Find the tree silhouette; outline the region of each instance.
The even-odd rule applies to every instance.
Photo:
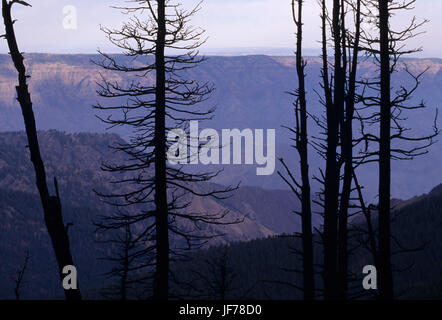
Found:
[[[434,138],[440,133],[437,124],[437,111],[434,119],[433,132],[427,135],[420,136],[406,135],[411,129],[406,127],[407,112],[427,108],[423,102],[418,105],[410,105],[410,101],[419,86],[421,78],[425,71],[416,75],[410,71],[405,61],[400,59],[405,55],[417,52],[422,49],[407,49],[406,45],[408,40],[419,34],[419,29],[426,21],[418,22],[414,16],[408,25],[400,30],[394,30],[391,25],[390,19],[393,14],[397,14],[413,9],[414,0],[408,1],[367,1],[367,11],[364,13],[377,33],[372,33],[367,30],[363,32],[361,47],[368,53],[379,67],[379,79],[367,79],[362,82],[364,87],[363,93],[358,98],[371,112],[359,115],[362,135],[361,139],[366,145],[361,157],[361,163],[379,162],[379,203],[377,207],[378,213],[378,243],[376,260],[379,274],[379,299],[394,299],[394,289],[391,257],[392,238],[398,244],[391,232],[392,210],[391,199],[391,160],[410,160],[417,156],[427,153],[430,146],[434,144]],[[392,75],[399,71],[409,76],[413,83],[409,88],[403,85],[392,93]],[[379,131],[371,129],[374,125],[379,125]],[[369,146],[373,143],[379,146],[373,149]],[[373,111],[373,107],[378,107],[379,111]]]
[[[349,230],[348,225],[349,211],[355,205],[350,202],[355,198],[352,194],[355,190],[352,185],[355,168],[359,165],[353,156],[353,149],[361,141],[356,141],[353,134],[353,124],[355,120],[357,83],[357,72],[359,64],[362,1],[333,1],[331,17],[325,0],[321,2],[322,12],[322,68],[321,83],[323,94],[317,93],[326,110],[324,119],[306,111],[304,70],[306,65],[302,58],[302,1],[296,1],[298,11],[296,15],[295,1],[292,2],[292,9],[297,30],[297,58],[298,90],[292,94],[297,97],[295,105],[296,117],[296,128],[291,130],[295,135],[296,148],[300,156],[302,182],[298,183],[283,160],[281,160],[289,178],[282,177],[297,195],[302,203],[302,213],[303,229],[301,235],[304,245],[300,253],[303,260],[309,257],[302,268],[309,272],[302,271],[310,298],[314,281],[313,254],[311,216],[310,184],[308,170],[308,156],[307,147],[310,143],[324,159],[326,164],[325,174],[321,169],[321,176],[313,178],[322,184],[323,190],[319,193],[320,199],[314,201],[323,208],[324,231],[316,230],[320,233],[324,250],[324,263],[323,267],[324,295],[326,299],[347,299],[349,278],[348,265],[349,254],[355,249],[348,247]],[[307,132],[307,117],[311,116],[317,125],[323,130],[324,138],[318,137],[309,142]],[[328,46],[334,49],[333,64],[328,56]],[[352,18],[353,30],[346,23]],[[306,291],[305,284],[302,290]]]
[[[232,299],[232,295],[241,289],[236,285],[238,276],[231,265],[231,260],[228,245],[212,248],[212,250],[207,252],[207,256],[200,259],[203,261],[197,261],[197,266],[193,266],[186,272],[190,277],[190,281],[177,280],[182,288],[186,290],[186,298],[193,297],[191,298],[205,299],[222,300]]]
[[[5,27],[6,34],[4,36],[8,42],[11,58],[18,73],[18,79],[19,83],[16,87],[17,95],[17,99],[21,107],[23,117],[28,141],[28,146],[36,177],[36,182],[44,212],[44,217],[47,229],[51,239],[58,265],[60,280],[64,277],[62,270],[66,265],[74,265],[67,232],[68,228],[64,225],[63,220],[61,203],[58,189],[57,180],[54,178],[56,193],[55,197],[50,195],[46,179],[45,167],[41,156],[31,98],[28,88],[27,80],[29,77],[26,73],[26,69],[24,63],[24,58],[18,47],[13,24],[14,24],[11,15],[11,9],[14,4],[19,4],[29,6],[29,4],[23,1],[13,0],[12,1],[2,0],[2,11]],[[81,299],[80,289],[74,290],[64,290],[66,299],[71,300],[77,300]]]
[[[301,202],[301,212],[298,213],[301,217],[302,230],[300,236],[302,240],[302,251],[301,256],[303,263],[303,291],[305,300],[313,300],[315,296],[314,271],[313,250],[312,219],[308,154],[308,131],[307,120],[308,118],[306,96],[305,79],[305,69],[306,63],[303,57],[302,51],[303,31],[303,0],[292,0],[292,16],[297,29],[296,34],[296,66],[298,81],[298,89],[291,93],[296,99],[294,104],[296,121],[295,128],[288,128],[295,136],[294,140],[296,149],[299,155],[300,161],[301,183],[297,182],[293,174],[286,164],[283,159],[279,159],[285,169],[288,177],[284,176],[281,172],[277,172],[289,186]]]
[[[333,74],[333,82],[329,78],[329,71],[327,48],[327,26],[328,14],[325,0],[322,4],[322,57],[323,63],[322,76],[323,80],[322,85],[324,91],[326,114],[326,135],[325,154],[326,166],[324,180],[324,229],[323,234],[324,256],[324,295],[325,299],[333,299],[338,297],[338,280],[339,278],[337,265],[338,243],[338,210],[339,188],[339,168],[337,160],[338,154],[337,150],[339,141],[339,124],[344,108],[344,90],[345,76],[343,68],[342,55],[342,43],[341,10],[343,10],[340,0],[334,0],[332,10],[331,25],[334,51]]]
[[[138,247],[143,244],[135,242],[132,231],[132,226],[128,223],[127,223],[119,229],[114,231],[111,238],[109,239],[99,241],[100,243],[109,244],[112,246],[112,254],[101,259],[112,262],[114,264],[112,268],[106,275],[111,279],[116,279],[117,284],[113,284],[109,287],[103,289],[101,293],[105,298],[116,298],[124,301],[129,299],[131,295],[131,291],[134,283],[140,283],[144,279],[131,275],[138,270],[138,258],[144,251]],[[102,229],[106,230],[107,226],[97,223],[96,225],[98,230]]]
[[[204,61],[197,49],[204,41],[204,30],[189,26],[189,19],[200,9],[200,5],[189,11],[170,1],[135,0],[135,6],[118,8],[131,16],[121,29],[116,30],[103,28],[110,42],[122,50],[128,59],[112,56],[100,51],[102,59],[94,62],[106,70],[125,73],[131,80],[125,84],[102,78],[98,93],[101,98],[113,98],[118,104],[105,106],[99,103],[94,107],[101,112],[109,112],[108,116],[99,118],[112,127],[123,126],[131,129],[131,135],[127,142],[112,146],[116,151],[126,153],[127,161],[122,164],[104,163],[103,170],[119,174],[115,184],[123,186],[122,190],[113,194],[98,193],[105,201],[119,208],[127,208],[128,212],[123,213],[119,210],[115,216],[105,218],[102,229],[119,229],[129,225],[138,225],[137,232],[133,227],[134,241],[142,241],[146,248],[140,253],[145,255],[144,267],[153,269],[153,299],[166,299],[170,296],[169,289],[170,261],[182,258],[188,250],[201,246],[214,235],[202,234],[201,227],[206,224],[227,224],[240,222],[227,218],[228,212],[194,212],[190,206],[193,197],[212,197],[220,199],[227,197],[236,187],[215,189],[204,184],[220,172],[191,173],[181,164],[174,165],[166,163],[171,144],[183,143],[177,136],[176,131],[189,132],[189,120],[206,120],[212,117],[214,109],[201,109],[197,106],[206,100],[214,89],[212,84],[187,79],[187,71]],[[190,154],[180,148],[169,155],[176,156],[182,161],[188,161],[196,156],[199,146],[194,146],[197,136],[190,131],[191,149]],[[115,116],[115,111],[121,111],[121,117]]]
[[[390,73],[390,68],[389,13],[388,2],[384,1],[379,1],[379,14],[380,68],[380,128],[379,151],[379,256],[378,260],[380,277],[380,297],[384,299],[393,299],[393,280],[391,262],[390,233],[390,206],[391,167],[390,163],[391,151],[391,97],[390,92],[391,88]]]
[[[361,1],[334,0],[330,11],[326,1],[321,1],[322,37],[322,57],[321,86],[324,94],[319,94],[321,103],[326,109],[324,119],[316,116],[315,121],[323,131],[324,137],[317,137],[313,144],[318,152],[325,160],[325,172],[320,171],[321,175],[314,178],[324,186],[319,195],[320,199],[317,203],[323,207],[324,227],[321,236],[324,252],[323,266],[324,294],[324,299],[346,299],[348,292],[348,264],[349,254],[348,241],[349,233],[348,224],[349,210],[351,206],[353,174],[356,164],[353,155],[355,144],[353,133],[353,125],[355,109],[355,99],[357,87],[357,72],[359,64],[359,44],[361,28]],[[333,57],[329,59],[327,47],[333,48]],[[346,24],[351,17],[354,31]]]
[[[20,300],[21,293],[21,289],[23,286],[25,282],[24,280],[24,276],[26,272],[28,267],[28,263],[30,258],[29,251],[26,251],[26,254],[23,265],[21,269],[17,271],[17,278],[14,280],[15,284],[14,292],[16,299],[16,300]]]

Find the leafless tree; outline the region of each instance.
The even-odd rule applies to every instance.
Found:
[[[110,235],[103,235],[107,238],[98,242],[110,245],[112,249],[112,253],[102,259],[113,264],[110,271],[105,275],[116,282],[105,288],[100,293],[106,298],[126,300],[136,296],[141,283],[145,280],[145,276],[139,272],[139,265],[142,264],[141,258],[144,258],[145,254],[143,243],[134,239],[131,223],[125,223],[120,229],[116,230]],[[104,224],[96,223],[98,230],[107,230],[108,225]]]
[[[14,21],[11,16],[11,9],[14,4],[18,4],[26,6],[31,6],[24,1],[12,0],[10,1],[2,0],[2,11],[6,33],[3,37],[7,40],[11,58],[18,73],[18,87],[16,85],[17,99],[21,107],[23,117],[28,141],[28,146],[36,177],[36,182],[44,212],[44,217],[47,229],[51,239],[58,265],[60,280],[64,277],[62,271],[65,266],[70,265],[74,265],[67,232],[68,228],[64,225],[60,197],[58,189],[57,180],[54,178],[56,193],[55,197],[50,195],[46,179],[45,167],[41,157],[36,125],[31,98],[28,88],[27,80],[30,76],[27,75],[24,63],[24,58],[18,47],[14,29]],[[71,300],[77,300],[81,299],[80,289],[74,290],[64,290],[66,299]]]
[[[238,277],[231,265],[228,245],[224,245],[226,246],[213,248],[211,251],[207,251],[207,255],[202,261],[198,261],[196,267],[194,263],[186,273],[190,276],[191,281],[179,281],[181,287],[187,292],[184,297],[189,298],[223,300],[235,298],[242,298],[238,293],[240,289],[237,284]],[[238,295],[234,297],[232,295],[235,291]]]
[[[356,165],[353,155],[355,144],[353,123],[355,119],[355,109],[357,86],[357,74],[360,50],[359,45],[361,30],[361,11],[362,1],[334,0],[330,11],[326,1],[321,1],[322,15],[322,77],[321,86],[323,90],[322,94],[318,93],[321,102],[325,108],[325,117],[315,117],[316,122],[323,131],[324,137],[318,137],[312,142],[316,149],[325,161],[325,172],[320,171],[321,175],[314,178],[323,185],[318,204],[323,207],[324,226],[321,239],[324,247],[323,275],[324,281],[324,299],[346,299],[348,289],[348,258],[349,254],[348,241],[349,233],[348,226],[349,210],[351,206],[353,187],[353,169]],[[329,58],[328,47],[333,48],[333,57]],[[348,24],[348,18],[353,20]]]
[[[108,217],[102,225],[105,230],[122,228],[132,224],[134,241],[144,241],[145,262],[137,268],[153,268],[153,299],[165,299],[169,298],[169,267],[171,260],[180,260],[188,250],[202,246],[212,236],[201,231],[204,224],[227,224],[240,222],[227,218],[228,212],[193,212],[190,206],[192,197],[212,197],[220,199],[228,196],[237,187],[230,187],[214,190],[204,184],[220,172],[192,173],[186,170],[184,165],[171,165],[166,162],[169,149],[176,138],[174,130],[189,131],[189,120],[206,120],[212,117],[214,109],[199,109],[199,104],[207,99],[214,90],[213,85],[186,78],[188,70],[203,62],[204,58],[199,55],[198,48],[204,41],[204,30],[190,26],[188,21],[201,8],[200,4],[190,11],[184,10],[181,5],[166,0],[135,0],[133,7],[118,8],[130,17],[120,30],[102,28],[111,43],[123,51],[126,58],[114,56],[101,52],[101,60],[94,62],[106,70],[124,73],[129,80],[125,83],[118,83],[103,76],[98,93],[101,98],[112,98],[117,104],[105,106],[99,103],[94,107],[101,112],[108,112],[108,117],[99,117],[111,127],[122,126],[131,129],[131,136],[127,142],[112,146],[116,151],[125,154],[127,160],[123,164],[105,163],[102,170],[118,174],[114,183],[122,188],[114,194],[98,193],[105,201],[118,208],[125,208],[127,212]],[[174,153],[184,161],[195,156],[195,149],[189,153],[178,150]],[[191,145],[197,137],[190,131]]]
[[[300,212],[302,228],[300,236],[302,243],[302,249],[301,256],[303,263],[303,292],[305,300],[313,300],[315,296],[313,249],[312,222],[312,218],[308,153],[308,130],[307,121],[308,117],[306,96],[305,79],[305,72],[306,62],[303,58],[302,50],[303,32],[303,0],[292,0],[292,16],[297,29],[296,34],[296,66],[298,81],[298,87],[295,91],[290,93],[295,97],[295,128],[286,127],[295,135],[294,141],[295,143],[294,147],[297,151],[300,159],[301,183],[298,183],[292,172],[282,158],[280,161],[285,169],[286,175],[278,171],[278,173],[295,194],[300,201],[302,207]]]
[[[28,267],[28,263],[30,258],[29,251],[26,251],[26,255],[25,258],[24,263],[21,269],[17,271],[17,277],[18,278],[14,279],[15,285],[14,291],[16,299],[16,300],[20,300],[21,292],[21,290],[25,282],[24,280],[24,276],[26,272]]]
[[[378,239],[377,263],[379,275],[379,299],[393,299],[394,295],[391,256],[391,245],[393,237],[391,233],[392,208],[390,200],[391,196],[391,160],[410,160],[417,156],[427,153],[430,146],[434,144],[434,138],[440,133],[437,124],[437,111],[435,116],[432,133],[422,136],[415,136],[409,133],[411,129],[406,126],[407,112],[422,109],[426,107],[422,101],[419,105],[411,105],[410,101],[417,89],[425,71],[418,74],[413,74],[401,58],[405,55],[417,52],[422,49],[410,49],[406,47],[408,40],[418,35],[420,27],[425,24],[426,20],[420,22],[414,17],[406,27],[395,31],[391,23],[391,17],[396,14],[400,14],[413,9],[415,0],[381,1],[369,0],[367,4],[365,14],[376,32],[364,31],[361,45],[379,67],[379,78],[363,80],[364,90],[359,98],[369,111],[360,115],[362,138],[367,147],[361,155],[362,163],[379,162],[379,187],[378,226],[379,230]],[[392,75],[399,71],[409,76],[413,83],[410,88],[402,85],[396,90],[392,90]],[[379,130],[372,130],[374,125],[379,125]],[[371,144],[377,147],[371,148]]]

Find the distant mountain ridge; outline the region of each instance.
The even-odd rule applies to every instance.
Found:
[[[292,106],[293,100],[286,92],[296,89],[296,73],[293,56],[276,56],[252,55],[224,57],[212,56],[196,68],[188,71],[185,77],[213,82],[217,89],[207,103],[208,107],[217,106],[214,120],[201,125],[217,129],[226,128],[265,128],[277,129],[277,158],[282,157],[293,167],[298,165],[296,152],[289,147],[291,144],[289,132],[280,126],[285,125],[293,125],[294,121]],[[127,75],[102,70],[90,61],[99,59],[98,55],[25,54],[26,62],[30,76],[30,87],[39,130],[55,129],[67,132],[106,132],[106,128],[95,116],[97,112],[90,107],[99,99],[95,91],[101,74],[111,80],[127,83]],[[437,143],[428,154],[414,161],[412,167],[409,162],[396,162],[393,166],[393,176],[392,195],[398,198],[408,198],[429,190],[441,180],[442,174],[435,165],[442,156],[442,147]],[[439,106],[442,99],[442,59],[405,59],[411,71],[421,72],[428,68],[411,103],[419,103],[422,97],[430,107],[429,111],[413,113],[408,119],[417,135],[430,132],[435,108]],[[0,55],[0,131],[13,131],[24,130],[21,115],[15,96],[16,74],[8,55]],[[288,189],[285,184],[276,173],[267,177],[257,177],[253,166],[238,167],[226,166],[224,176],[215,182],[225,184],[235,184],[240,180],[247,181],[247,185],[260,186],[270,189]],[[323,111],[315,91],[320,92],[319,82],[321,63],[319,57],[307,57],[307,72],[308,107],[311,112],[318,114]],[[373,173],[377,166],[371,166],[361,171],[360,179],[372,199],[376,196],[377,182]],[[376,68],[371,61],[361,61],[358,77],[371,77],[376,75]],[[324,164],[312,149],[310,153],[312,174],[319,174],[318,167]],[[402,72],[393,74],[393,85],[400,83],[410,84],[409,78]],[[121,127],[110,131],[124,137],[128,136],[129,132]],[[318,135],[319,130],[313,123],[309,133],[313,136]],[[116,59],[131,61],[127,57],[115,55]]]

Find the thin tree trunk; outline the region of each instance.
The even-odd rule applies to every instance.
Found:
[[[121,300],[126,301],[127,299],[127,276],[128,274],[127,269],[125,270],[123,270],[123,274],[121,280]]]
[[[360,36],[361,10],[361,1],[359,0],[357,4],[356,12],[355,39],[353,46],[352,56],[350,61],[351,67],[349,71],[349,76],[348,91],[345,102],[346,108],[341,138],[342,140],[342,154],[344,161],[344,174],[339,216],[339,247],[338,266],[340,289],[340,297],[346,300],[348,293],[348,211],[354,170],[353,169],[353,129],[352,122],[354,117],[355,105],[356,77],[358,64],[358,60]],[[343,40],[343,47],[345,47],[345,40]]]
[[[369,207],[367,208],[365,204],[362,192],[362,188],[360,185],[355,171],[353,169],[353,177],[358,195],[362,212],[366,220],[367,225],[367,229],[369,244],[368,242],[370,252],[371,252],[375,266],[378,268],[377,255],[376,237],[372,222],[371,213],[371,208]]]
[[[327,138],[326,161],[325,186],[324,231],[324,299],[334,299],[338,298],[338,267],[337,269],[338,235],[338,208],[339,186],[339,167],[337,161],[337,152],[339,132],[339,122],[342,115],[344,104],[344,80],[342,72],[341,30],[340,27],[340,0],[334,0],[333,5],[333,12],[332,23],[334,39],[334,92],[333,103],[327,107]]]
[[[123,267],[121,281],[121,300],[125,301],[126,299],[127,301],[127,282],[129,273],[130,263],[130,252],[132,240],[131,228],[129,224],[125,226],[125,233],[124,254]]]
[[[393,299],[393,283],[391,265],[390,234],[390,196],[391,174],[390,162],[391,160],[391,139],[390,135],[391,125],[391,104],[390,81],[390,63],[389,40],[389,14],[388,1],[383,0],[379,0],[379,8],[380,48],[381,74],[381,84],[380,128],[379,175],[379,256],[378,260],[379,264],[379,293],[381,299]]]
[[[298,87],[299,109],[299,128],[296,129],[299,131],[299,137],[297,147],[300,159],[302,186],[301,194],[302,214],[302,228],[303,262],[303,278],[304,300],[313,300],[315,296],[314,274],[313,253],[312,220],[310,188],[308,156],[308,138],[307,111],[305,81],[305,75],[304,70],[305,64],[302,57],[302,28],[303,24],[302,19],[302,8],[303,0],[298,0],[298,14],[296,20],[295,8],[295,4],[293,0],[292,5],[293,11],[297,24],[297,39],[296,64],[299,88]]]
[[[350,197],[352,180],[353,158],[352,141],[353,136],[352,131],[353,109],[354,105],[349,99],[351,92],[352,86],[350,77],[352,76],[354,70],[349,70],[352,74],[349,78],[349,90],[346,96],[344,93],[345,109],[340,112],[340,117],[341,133],[340,137],[341,141],[341,158],[344,164],[344,172],[338,219],[338,298],[344,301],[347,297],[348,283],[347,279],[348,269],[348,212]],[[354,62],[354,57],[347,57],[346,51],[347,49],[346,36],[344,0],[341,0],[341,19],[340,26],[342,34],[341,35],[342,51],[343,81],[346,81],[345,77],[347,70],[347,58]]]
[[[35,119],[33,111],[31,97],[28,89],[26,71],[24,63],[24,58],[20,52],[17,43],[13,26],[13,21],[11,17],[11,5],[14,4],[3,0],[2,5],[2,11],[5,25],[6,37],[13,62],[18,72],[19,85],[16,88],[17,94],[17,98],[20,104],[25,124],[29,150],[36,176],[36,182],[44,212],[44,218],[48,232],[50,236],[58,265],[60,281],[64,276],[62,272],[63,268],[68,265],[74,265],[70,250],[70,246],[66,228],[63,221],[60,198],[56,181],[54,178],[57,196],[50,196],[47,184],[44,164],[41,157],[36,127]],[[81,300],[80,289],[75,290],[65,290],[65,295],[67,300]]]
[[[165,49],[166,24],[165,9],[165,0],[158,0],[158,13],[157,15],[158,31],[156,47],[156,98],[155,121],[155,186],[156,224],[156,268],[154,290],[154,298],[164,300],[168,299],[169,252],[168,219],[167,184],[166,183],[166,137],[165,110],[166,98]]]

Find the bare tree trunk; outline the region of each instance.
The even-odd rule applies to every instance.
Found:
[[[341,138],[342,142],[342,157],[344,161],[344,173],[339,216],[339,247],[338,266],[340,289],[340,297],[346,300],[348,293],[348,212],[354,171],[353,168],[353,127],[352,123],[354,118],[355,106],[356,82],[356,77],[358,65],[361,19],[361,1],[358,0],[356,6],[355,32],[354,43],[350,44],[353,48],[349,63],[350,66],[348,84],[348,91],[345,100],[345,120],[344,118]],[[343,38],[343,46],[345,51],[345,40]],[[343,26],[343,34],[345,34],[345,26]]]
[[[123,264],[122,268],[121,285],[121,300],[126,301],[124,300],[127,300],[128,282],[127,284],[129,274],[130,264],[131,264],[130,251],[134,246],[132,242],[132,238],[131,227],[129,224],[125,226],[124,250]]]
[[[390,162],[391,160],[391,108],[390,77],[389,24],[389,12],[388,1],[379,0],[379,16],[380,42],[381,84],[380,127],[379,175],[379,256],[378,260],[379,264],[379,291],[381,299],[393,299],[393,284],[391,264],[390,235],[390,196],[391,174]]]
[[[15,281],[16,285],[14,289],[16,300],[20,300],[21,290],[22,286],[24,282],[24,276],[27,270],[28,263],[30,258],[29,251],[27,251],[26,254],[23,266],[22,267],[18,272],[17,270],[17,278]]]
[[[376,236],[372,222],[371,211],[371,206],[367,207],[365,204],[362,192],[362,188],[358,181],[357,175],[353,170],[353,176],[360,203],[360,207],[364,216],[366,220],[367,226],[367,232],[369,251],[371,252],[374,264],[378,269],[377,257],[377,253]]]
[[[158,27],[158,32],[156,46],[156,96],[155,119],[155,181],[156,229],[156,253],[157,257],[154,290],[154,298],[164,300],[168,298],[169,253],[168,216],[167,188],[166,179],[166,126],[165,121],[166,111],[166,98],[165,51],[166,24],[165,9],[165,0],[157,0],[158,10],[157,11]]]
[[[185,200],[185,195],[223,199],[238,187],[224,187],[220,190],[214,190],[210,187],[207,192],[197,192],[192,185],[210,181],[218,173],[189,173],[183,167],[167,166],[166,152],[173,143],[165,138],[171,130],[179,128],[186,130],[189,120],[209,120],[215,109],[202,110],[196,105],[207,100],[214,88],[210,82],[201,83],[194,79],[187,79],[188,71],[206,59],[198,55],[198,49],[204,42],[204,30],[188,26],[190,19],[201,7],[199,3],[192,10],[184,10],[181,5],[166,0],[134,0],[135,5],[120,8],[124,14],[137,13],[146,18],[130,19],[119,29],[102,28],[109,40],[128,55],[143,61],[142,65],[120,61],[100,51],[103,60],[96,62],[102,69],[130,74],[136,81],[123,84],[103,79],[97,94],[104,98],[126,98],[126,102],[116,107],[97,104],[95,109],[114,113],[117,108],[121,113],[121,117],[99,117],[103,122],[113,127],[117,124],[132,129],[129,142],[112,146],[116,150],[127,155],[123,164],[103,164],[103,171],[124,174],[125,179],[118,179],[119,183],[131,186],[128,191],[108,194],[97,192],[109,205],[118,207],[128,206],[140,211],[140,215],[128,215],[122,211],[111,217],[104,217],[103,223],[97,223],[99,230],[106,231],[134,225],[134,238],[129,256],[130,272],[153,267],[152,298],[166,300],[169,296],[170,271],[169,266],[172,257],[182,258],[189,254],[191,248],[200,246],[214,236],[201,234],[188,229],[189,224],[195,227],[195,231],[203,224],[225,225],[239,223],[243,219],[226,219],[229,212],[187,212],[186,208],[191,204],[190,196]],[[166,55],[168,50],[179,50],[185,52]],[[148,79],[152,76],[157,80],[153,83],[137,79]],[[177,245],[171,250],[171,241],[187,246]],[[189,155],[179,155],[189,160]],[[152,173],[145,168],[154,168]]]
[[[333,5],[333,13],[332,22],[334,46],[334,80],[333,103],[327,106],[327,135],[326,158],[325,188],[324,219],[324,299],[336,299],[338,296],[338,272],[337,263],[338,241],[338,209],[339,187],[339,167],[337,161],[337,152],[339,132],[339,123],[343,113],[344,103],[344,81],[342,63],[340,15],[341,9],[340,0],[334,0]]]
[[[66,228],[63,221],[60,198],[56,181],[54,178],[57,196],[50,196],[47,184],[44,164],[41,157],[36,127],[35,119],[33,111],[31,97],[28,89],[26,71],[24,63],[24,58],[20,52],[17,43],[13,26],[13,21],[11,17],[11,7],[15,2],[7,2],[7,0],[2,0],[2,11],[5,25],[6,37],[13,62],[18,72],[19,84],[16,88],[18,100],[20,104],[25,124],[29,149],[36,176],[36,182],[44,212],[44,217],[47,229],[50,236],[55,253],[58,266],[60,279],[63,279],[62,269],[68,265],[74,265],[70,250],[70,246]],[[76,290],[65,290],[66,299],[71,300],[81,300],[80,289]]]
[[[303,270],[303,287],[305,300],[313,300],[315,296],[313,253],[312,220],[311,203],[309,170],[308,157],[308,137],[307,110],[305,80],[305,63],[302,56],[302,43],[303,35],[302,8],[303,0],[297,0],[298,4],[298,12],[296,18],[295,7],[295,1],[292,2],[293,15],[297,28],[296,70],[297,68],[298,84],[299,117],[297,113],[298,122],[296,130],[299,135],[297,138],[297,149],[300,157],[300,161],[302,185],[301,192],[302,220]]]

